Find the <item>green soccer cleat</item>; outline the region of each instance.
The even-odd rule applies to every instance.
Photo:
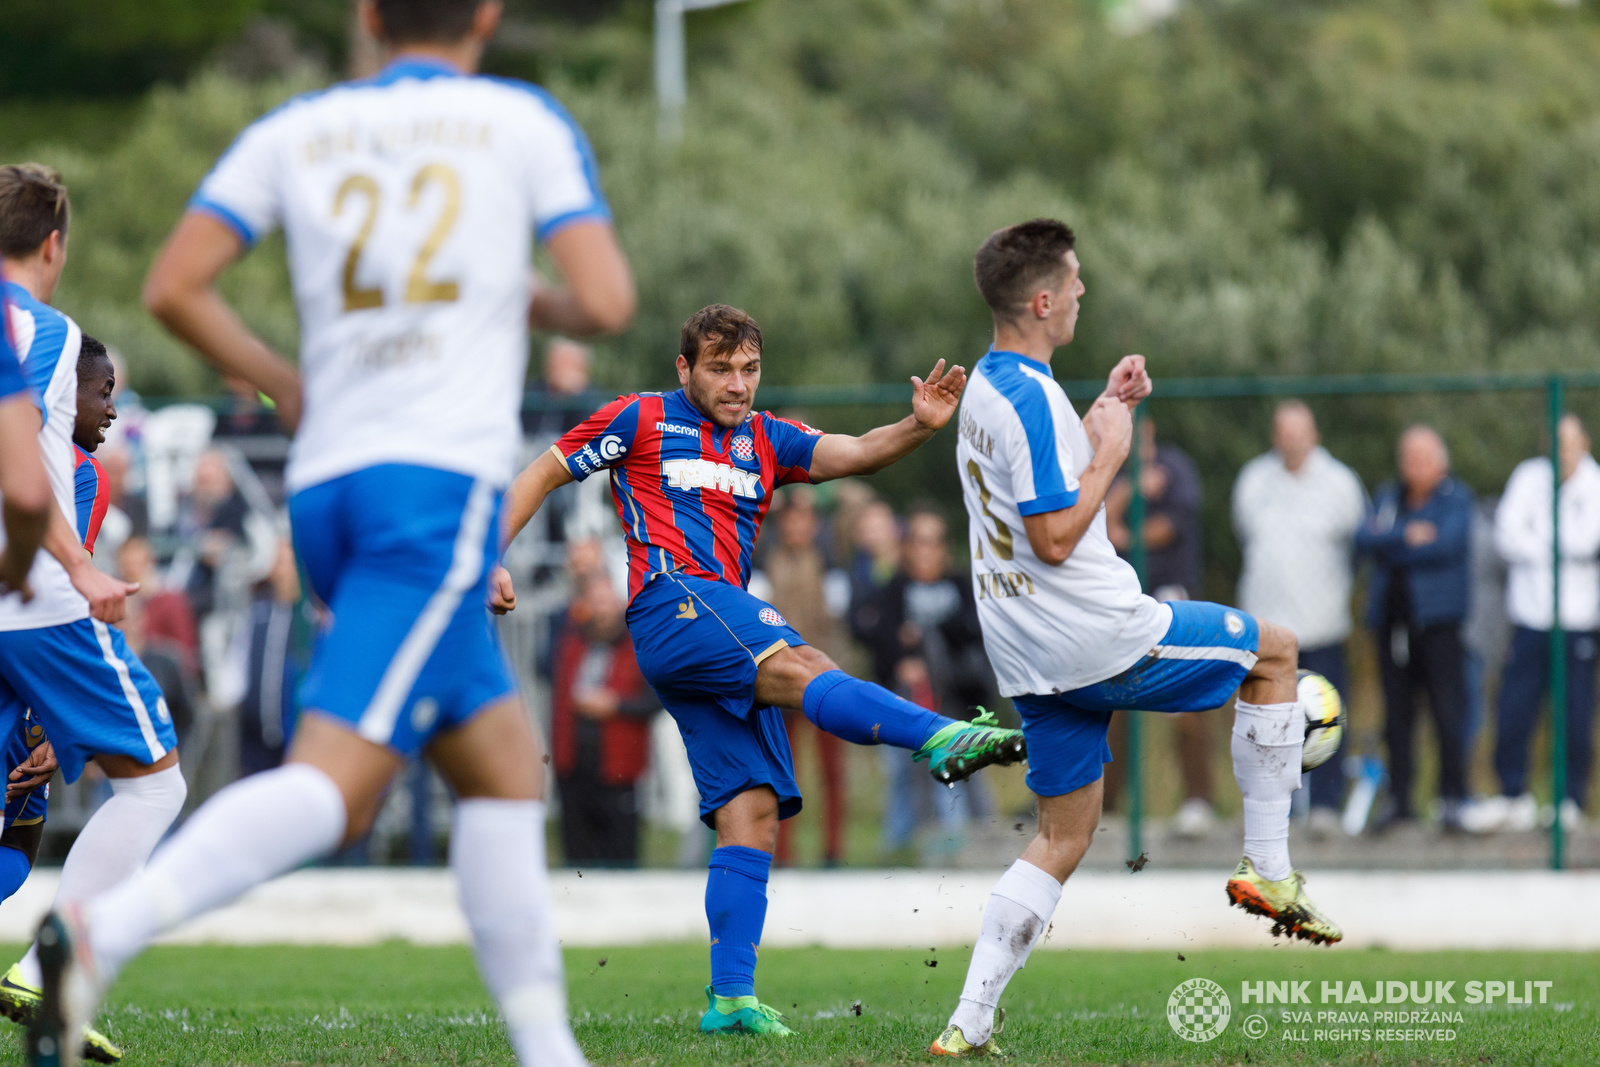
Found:
[[[1248,857],[1242,859],[1226,887],[1230,902],[1251,913],[1267,917],[1273,921],[1272,933],[1274,937],[1282,935],[1330,945],[1343,939],[1340,928],[1320,912],[1304,891],[1304,874],[1294,870],[1288,878],[1277,881],[1268,881],[1257,872]]]
[[[787,1036],[795,1033],[782,1022],[783,1016],[774,1008],[761,1004],[755,996],[727,997],[716,995],[709,984],[705,989],[709,1004],[698,1025],[703,1033],[742,1033],[778,1036]]]
[[[24,1027],[34,1019],[41,1001],[41,990],[30,986],[24,981],[19,965],[15,964],[0,979],[0,1014]],[[123,1058],[123,1051],[106,1036],[93,1028],[85,1028],[80,1058],[104,1064],[116,1064]]]
[[[934,779],[947,785],[964,780],[983,767],[993,764],[1007,765],[1023,761],[1026,757],[1026,745],[1021,731],[1000,728],[996,717],[980,707],[978,716],[971,722],[953,722],[928,739],[914,755],[914,761],[928,760]]]

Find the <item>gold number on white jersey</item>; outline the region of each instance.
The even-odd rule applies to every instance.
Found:
[[[426,185],[437,184],[443,188],[444,201],[437,220],[416,255],[408,275],[404,298],[405,303],[445,303],[459,300],[459,284],[453,280],[430,280],[425,271],[452,229],[459,213],[460,183],[455,171],[443,163],[431,163],[418,170],[411,183],[408,209],[415,209]],[[377,220],[381,197],[379,184],[367,174],[353,174],[346,178],[337,191],[333,213],[336,218],[343,213],[346,199],[353,193],[360,193],[368,202],[367,212],[347,253],[342,274],[344,312],[383,307],[386,299],[381,288],[360,288],[356,282],[360,259]]]
[[[344,312],[381,307],[384,302],[382,290],[378,288],[359,288],[355,282],[360,257],[374,227],[379,207],[380,190],[376,181],[365,174],[352,174],[344,180],[337,192],[334,207],[335,217],[342,214],[346,198],[353,193],[359,193],[367,199],[367,212],[346,255],[342,275]]]
[[[986,525],[983,529],[984,535],[998,558],[1003,561],[1013,560],[1013,539],[1011,530],[991,512],[989,506],[991,495],[985,484],[981,470],[975,460],[969,459],[967,463],[967,471],[978,492],[983,515],[994,524],[995,532],[991,534]],[[983,559],[983,547],[981,541],[974,558]]]

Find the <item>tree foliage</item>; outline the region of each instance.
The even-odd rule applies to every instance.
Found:
[[[1078,229],[1087,290],[1079,339],[1056,363],[1059,377],[1095,377],[1126,351],[1145,352],[1159,376],[1596,367],[1600,342],[1600,29],[1590,14],[1534,0],[1197,0],[1146,32],[1117,34],[1088,0],[762,0],[691,16],[691,108],[684,142],[665,146],[655,136],[647,21],[631,8],[610,21],[562,30],[563,51],[538,63],[589,132],[642,292],[638,324],[601,346],[600,373],[610,387],[665,385],[680,321],[714,299],[747,306],[767,328],[769,382],[826,383],[902,380],[941,357],[971,363],[987,342],[987,316],[970,282],[970,253],[992,228],[1038,214],[1060,215]],[[137,310],[138,279],[194,184],[240,126],[303,83],[244,85],[210,73],[178,89],[158,89],[111,150],[41,149],[71,180],[80,214],[63,302],[128,352],[140,388],[155,392],[203,390],[209,379]],[[1536,403],[1487,399],[1324,404],[1328,435],[1372,483],[1384,474],[1395,428],[1412,417],[1440,418],[1470,479],[1488,489],[1537,444]],[[1263,444],[1267,406],[1157,404],[1157,418],[1204,461],[1215,533],[1226,529],[1225,479]],[[227,279],[246,316],[276,344],[292,347],[295,327],[279,249],[268,243]]]

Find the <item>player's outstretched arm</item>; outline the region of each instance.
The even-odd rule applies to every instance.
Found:
[[[0,550],[0,594],[17,591],[26,599],[32,598],[27,579],[35,555],[46,533],[52,500],[48,479],[36,445],[41,416],[25,393],[0,399],[0,494],[3,498],[3,520],[7,543]]]
[[[546,450],[516,477],[508,490],[505,499],[501,546],[507,546],[536,514],[549,492],[575,480],[567,466],[557,459],[553,451]],[[497,615],[514,610],[516,601],[514,586],[508,571],[502,566],[495,566],[490,579],[489,605]]]
[[[192,211],[184,215],[151,266],[143,291],[144,307],[175,335],[196,349],[204,360],[223,374],[246,380],[274,401],[278,418],[292,433],[301,411],[301,382],[296,368],[254,335],[215,289],[216,278],[243,252],[243,242],[233,230],[209,213]]]
[[[1070,556],[1100,509],[1118,472],[1129,455],[1132,441],[1131,404],[1108,392],[1097,399],[1082,421],[1095,451],[1092,460],[1079,477],[1078,498],[1071,507],[1023,517],[1025,531],[1035,556],[1049,565],[1060,565]]]
[[[946,425],[957,409],[966,381],[965,369],[958,365],[945,370],[945,361],[940,359],[926,380],[913,376],[912,414],[895,423],[874,429],[859,437],[836,434],[825,435],[816,443],[808,473],[813,482],[876,472],[909,454]]]
[[[620,332],[631,323],[636,307],[636,292],[631,270],[610,223],[601,221],[580,221],[560,229],[546,244],[561,274],[563,285],[537,288],[530,303],[529,320],[531,327],[572,336],[590,336]]]
[[[139,584],[125,582],[101,571],[93,565],[92,559],[58,505],[52,500],[49,510],[49,523],[43,544],[44,549],[57,559],[65,570],[75,589],[88,600],[91,617],[106,623],[121,622],[126,615],[126,597],[140,589]]]

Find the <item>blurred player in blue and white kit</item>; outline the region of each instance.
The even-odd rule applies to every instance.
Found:
[[[566,1018],[564,983],[544,864],[543,754],[486,611],[487,575],[501,548],[500,502],[518,451],[529,325],[576,336],[620,329],[631,320],[635,294],[584,135],[553,97],[529,84],[473,74],[500,17],[500,4],[475,0],[364,0],[358,14],[390,54],[379,75],[293,99],[248,127],[204,180],[148,276],[144,299],[154,314],[220,371],[255,384],[296,432],[286,474],[295,546],[316,594],[332,610],[301,692],[303,711],[285,766],[240,780],[205,803],[139,875],[82,907],[56,912],[46,922],[76,953],[62,960],[66,1003],[41,1015],[40,1033],[81,1019],[122,966],[160,932],[367,833],[391,779],[410,757],[426,754],[458,796],[449,850],[484,980],[498,1003],[521,1063],[581,1064]],[[213,288],[218,276],[267,232],[283,228],[302,333],[299,369],[257,339]],[[545,244],[566,284],[537,285],[531,262],[535,238]]]
[[[1297,702],[1296,640],[1291,632],[1221,605],[1190,601],[1163,604],[1142,593],[1135,570],[1118,556],[1107,534],[1103,499],[1131,450],[1133,409],[1152,389],[1142,356],[1125,356],[1110,373],[1107,387],[1081,421],[1050,370],[1053,352],[1073,339],[1083,288],[1072,230],[1056,220],[1036,219],[994,233],[975,255],[975,281],[994,317],[994,343],[974,369],[961,408],[957,464],[968,514],[974,588],[986,648],[1000,687],[1020,711],[1029,754],[1028,787],[1039,797],[1039,834],[994,887],[958,1008],[929,1051],[939,1056],[998,1054],[991,1036],[999,996],[1049,924],[1066,880],[1082,858],[1099,823],[1108,720],[1115,709],[1181,712],[1216,708],[1238,689],[1232,747],[1235,774],[1244,798],[1244,858],[1226,887],[1233,902],[1274,919],[1275,930],[1318,942],[1338,941],[1342,933],[1313,906],[1289,860],[1287,840],[1291,793],[1299,786],[1306,715]]]
[[[4,828],[0,833],[0,902],[12,896],[25,881],[35,861],[48,811],[49,781],[59,766],[41,723],[30,709],[26,709],[10,740],[0,751],[0,770],[7,770]],[[84,334],[77,363],[76,418],[72,436],[76,467],[74,473],[75,517],[86,550],[92,554],[109,502],[109,487],[101,469],[91,454],[104,440],[104,432],[116,417],[114,402],[115,369],[103,342]]]
[[[72,320],[49,305],[65,265],[70,211],[66,190],[55,170],[35,164],[0,166],[0,237],[8,327],[36,405],[30,415],[54,498],[44,542],[28,576],[33,599],[0,598],[0,737],[12,737],[28,708],[49,738],[65,781],[74,781],[91,758],[107,776],[113,793],[82,829],[66,859],[55,899],[61,905],[83,900],[121,881],[143,864],[181,809],[186,795],[171,718],[159,686],[112,625],[124,617],[126,596],[137,588],[96,570],[84,545],[76,507],[74,435],[77,420],[82,333]],[[0,1012],[19,1022],[35,1018],[44,986],[36,946],[0,978]],[[121,1054],[98,1033],[87,1033],[85,1053],[107,1063]]]

